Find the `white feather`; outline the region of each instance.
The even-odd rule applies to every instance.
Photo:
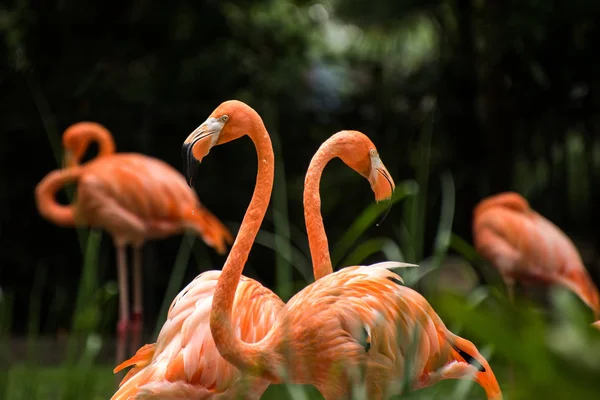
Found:
[[[383,261],[385,262],[374,263],[376,264],[372,264],[368,267],[384,268],[390,270],[396,269],[398,268],[415,267],[419,267],[419,265],[415,264],[401,262],[393,261]]]

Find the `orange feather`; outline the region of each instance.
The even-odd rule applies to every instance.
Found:
[[[118,363],[124,358],[124,344],[125,332],[129,327],[129,312],[128,275],[124,249],[128,245],[134,245],[134,325],[133,346],[137,347],[141,331],[142,298],[141,247],[145,240],[162,238],[189,230],[197,232],[208,245],[213,247],[220,253],[225,253],[227,244],[234,240],[227,228],[201,204],[194,191],[187,184],[183,176],[175,169],[163,161],[136,153],[116,153],[113,139],[109,131],[100,124],[88,122],[80,122],[69,127],[63,135],[67,168],[50,172],[35,188],[36,205],[40,214],[46,219],[60,226],[89,226],[102,228],[112,235],[117,251],[117,259],[120,303],[119,312],[117,355]],[[55,198],[56,192],[68,183],[77,183],[76,198],[71,205],[60,205]],[[85,164],[79,165],[92,141],[99,144],[98,156]]]
[[[600,296],[573,242],[554,224],[530,208],[526,200],[516,193],[508,192],[489,197],[478,204],[474,210],[473,229],[474,244],[477,251],[495,266],[510,286],[516,279],[524,283],[534,282],[563,285],[578,295],[594,312],[596,318],[600,317]]]

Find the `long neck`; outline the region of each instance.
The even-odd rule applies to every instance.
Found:
[[[35,193],[36,205],[39,213],[46,219],[60,226],[75,226],[74,210],[72,205],[63,205],[57,202],[55,198],[56,192],[60,189],[67,183],[77,180],[81,171],[77,168],[70,168],[68,169],[51,171],[43,180],[39,182],[35,189]]]
[[[112,136],[108,130],[102,126],[98,126],[95,124],[91,126],[84,125],[81,129],[85,129],[90,141],[87,143],[95,142],[98,146],[98,153],[97,157],[103,157],[111,155],[115,153],[116,149],[114,140]],[[81,155],[81,156],[82,158],[85,153],[85,149]],[[80,158],[79,160],[76,160],[77,164],[81,162]]]
[[[306,174],[303,199],[305,221],[307,232],[315,279],[315,281],[333,272],[326,234],[321,213],[321,202],[319,189],[322,173],[327,163],[336,156],[325,143],[317,152],[312,159]]]
[[[115,144],[113,138],[107,130],[97,130],[93,136],[97,143],[99,148],[98,157],[104,157],[102,156],[110,155],[115,153]]]
[[[266,349],[273,349],[266,344],[259,346],[241,341],[235,334],[232,324],[232,310],[237,286],[251,248],[261,225],[269,204],[273,185],[274,173],[274,156],[271,141],[267,131],[262,122],[248,134],[256,146],[258,161],[258,168],[256,184],[250,204],[243,219],[241,226],[223,268],[216,287],[213,299],[210,322],[210,327],[217,349],[225,359],[241,370],[251,370],[266,366]]]

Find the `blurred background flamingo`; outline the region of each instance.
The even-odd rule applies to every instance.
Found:
[[[475,208],[473,214],[473,237],[476,250],[498,269],[507,285],[511,299],[514,295],[514,286],[517,281],[527,285],[532,283],[561,285],[573,291],[593,310],[596,320],[600,315],[600,297],[597,288],[591,279],[573,242],[554,224],[530,208],[529,202],[516,192],[505,192],[484,199]]]
[[[232,242],[232,235],[224,225],[200,203],[194,191],[188,187],[184,178],[177,170],[160,160],[134,153],[115,153],[114,141],[109,131],[99,123],[81,122],[70,126],[63,134],[66,169],[51,171],[35,188],[36,205],[40,214],[49,221],[63,227],[84,226],[101,227],[111,234],[117,251],[117,259],[120,303],[118,324],[117,361],[122,361],[125,356],[125,340],[128,329],[132,330],[131,351],[139,347],[141,332],[143,328],[142,268],[141,248],[145,240],[163,238],[189,229],[200,235],[206,243],[222,254],[226,252],[226,244]],[[133,245],[134,285],[133,320],[130,326],[128,284],[128,274],[125,250],[126,245]],[[72,204],[66,206],[55,202],[56,192],[69,183],[77,183],[76,198]],[[82,165],[80,163],[91,143],[98,143],[98,156]]]

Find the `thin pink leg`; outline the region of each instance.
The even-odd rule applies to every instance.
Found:
[[[117,347],[116,362],[118,364],[125,360],[126,340],[127,332],[129,325],[129,304],[128,281],[125,246],[116,242],[118,275],[119,295],[119,318],[117,326]]]
[[[141,245],[134,245],[134,274],[133,278],[134,282],[134,299],[132,321],[132,339],[131,344],[132,348],[130,350],[133,354],[138,350],[141,345],[141,339],[143,327],[143,291],[142,262],[142,250]]]

